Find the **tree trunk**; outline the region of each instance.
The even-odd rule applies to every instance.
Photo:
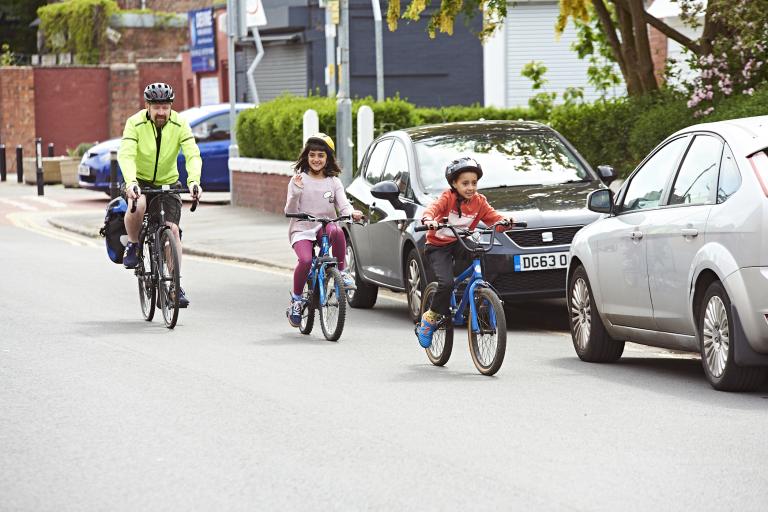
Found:
[[[637,56],[631,16],[629,12],[617,5],[618,26],[621,36],[622,43],[621,48],[623,58],[626,64],[626,73],[624,77],[627,85],[627,90],[629,95],[640,95],[645,92],[641,81],[637,71]]]
[[[615,27],[609,11],[602,0],[593,0],[593,5],[597,14],[600,23],[602,27],[612,51],[613,56],[620,68],[622,76],[626,77],[628,73],[627,68],[627,64],[622,53],[621,46],[621,42],[617,36]]]
[[[634,37],[637,60],[638,75],[645,93],[658,90],[658,83],[654,71],[654,67],[651,55],[650,44],[648,33],[648,26],[644,18],[644,7],[643,0],[629,0],[630,12],[634,33]]]

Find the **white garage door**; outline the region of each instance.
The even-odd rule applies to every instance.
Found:
[[[575,29],[570,21],[560,38],[556,40],[555,25],[559,11],[558,2],[518,2],[508,6],[508,15],[504,25],[506,44],[506,106],[526,106],[529,98],[538,91],[532,91],[532,81],[520,75],[524,65],[532,61],[541,61],[548,69],[544,76],[547,81],[545,92],[558,92],[558,102],[562,102],[562,93],[569,87],[584,87],[584,97],[587,102],[596,99],[600,96],[587,82],[588,60],[581,60],[570,47],[576,39]],[[616,87],[611,95],[622,95],[626,91],[623,84]]]

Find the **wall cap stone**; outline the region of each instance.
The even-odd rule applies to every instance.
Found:
[[[294,162],[281,160],[260,159],[254,158],[237,157],[228,159],[229,168],[234,172],[272,174],[291,176],[295,173],[293,169]]]

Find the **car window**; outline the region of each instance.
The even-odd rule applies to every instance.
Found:
[[[365,174],[365,179],[371,184],[375,184],[381,181],[382,173],[384,169],[384,165],[390,148],[392,144],[392,139],[385,139],[378,142],[371,152],[366,165]]]
[[[685,148],[688,142],[688,137],[680,137],[670,142],[657,151],[634,175],[629,184],[622,203],[622,211],[633,211],[658,207],[664,191],[664,187],[671,173],[675,169],[681,153]]]
[[[380,181],[394,181],[399,187],[401,194],[405,195],[407,189],[409,184],[409,172],[407,152],[404,145],[399,141],[395,141],[390,152]]]
[[[490,127],[483,131],[444,134],[416,141],[414,146],[418,163],[420,181],[427,193],[437,194],[446,189],[445,168],[453,160],[462,156],[472,157],[481,165],[484,175],[478,185],[480,189],[485,189],[539,185],[552,185],[578,181],[590,181],[596,179],[554,133],[546,131],[518,131]]]
[[[229,140],[230,136],[229,112],[211,117],[199,123],[192,128],[192,132],[195,138],[198,143],[225,140]]]
[[[709,204],[714,203],[718,169],[721,157],[723,144],[718,138],[706,135],[696,135],[687,152],[673,184],[668,202],[669,205],[688,204]]]
[[[726,144],[723,154],[720,166],[720,170],[717,194],[717,203],[721,203],[728,199],[732,194],[738,190],[741,184],[741,178],[739,170],[734,157],[730,149]]]

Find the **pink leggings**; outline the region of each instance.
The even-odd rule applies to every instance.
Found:
[[[297,266],[294,271],[293,288],[293,294],[300,295],[304,287],[311,265],[313,253],[313,243],[309,240],[300,240],[293,244],[293,248],[296,253],[298,260]],[[328,233],[333,256],[338,260],[338,270],[344,270],[345,266],[346,246],[346,242],[344,234],[340,228],[334,224],[328,224],[325,231]],[[318,246],[321,242],[321,232],[318,231],[317,240]]]

